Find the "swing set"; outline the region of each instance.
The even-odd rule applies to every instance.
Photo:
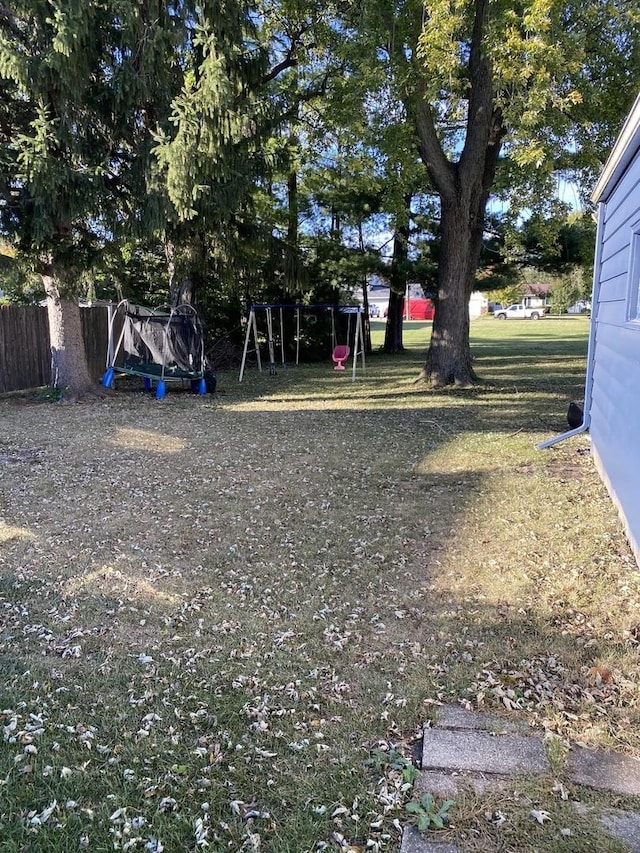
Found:
[[[286,366],[285,353],[285,311],[295,311],[295,365],[299,366],[300,360],[301,324],[303,315],[321,311],[329,311],[331,315],[331,355],[336,371],[346,371],[344,364],[353,351],[352,368],[352,381],[356,380],[358,357],[360,357],[362,373],[366,373],[362,316],[363,310],[361,306],[347,307],[334,305],[268,304],[253,304],[250,308],[246,331],[239,377],[239,383],[243,380],[248,352],[255,352],[258,370],[262,373],[262,360],[260,350],[257,315],[264,313],[269,370],[270,375],[276,375],[276,347],[279,342],[281,366]],[[346,339],[344,343],[338,343],[336,320],[339,315],[346,315],[347,319]],[[277,340],[274,334],[274,318],[277,322],[279,334]],[[253,340],[253,349],[248,349]]]

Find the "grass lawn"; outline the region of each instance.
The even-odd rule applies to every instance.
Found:
[[[579,318],[502,323],[482,318],[471,325],[478,387],[434,392],[415,382],[427,347],[430,323],[409,323],[404,356],[373,355],[355,384],[328,363],[269,374],[250,369],[240,385],[236,373],[219,375],[219,393],[206,399],[172,391],[160,402],[134,388],[94,404],[52,404],[27,395],[0,399],[0,723],[0,834],[2,851],[140,850],[173,853],[190,850],[302,853],[318,850],[398,850],[400,825],[410,821],[412,743],[439,703],[457,702],[523,720],[546,735],[555,774],[541,780],[525,780],[499,804],[508,821],[498,829],[483,816],[496,805],[470,794],[455,802],[448,837],[465,837],[465,850],[620,850],[569,807],[573,795],[600,806],[620,801],[573,790],[562,774],[568,741],[612,747],[638,754],[640,580],[614,508],[592,466],[586,437],[579,437],[540,453],[535,443],[565,429],[568,402],[582,395],[588,324]],[[542,827],[530,820],[531,802],[553,815]],[[374,322],[374,343],[380,343],[384,325]],[[571,827],[571,847],[559,828]]]

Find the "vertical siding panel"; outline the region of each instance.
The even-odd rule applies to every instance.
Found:
[[[637,425],[640,421],[640,329],[627,322],[627,303],[633,232],[640,220],[640,206],[637,195],[640,184],[640,157],[638,153],[605,203],[605,226],[598,237],[602,251],[599,275],[599,304],[594,307],[593,322],[597,325],[593,360],[593,377],[590,431],[593,450],[603,480],[621,512],[632,545],[636,550],[640,541],[640,502],[639,498],[640,454]]]

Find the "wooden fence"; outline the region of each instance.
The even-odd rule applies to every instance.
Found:
[[[0,393],[39,387],[49,384],[51,380],[51,362],[47,311],[45,307],[8,305],[0,308]],[[95,306],[81,309],[81,315],[85,347],[90,374],[98,381],[104,372],[108,334],[108,319],[106,306]]]

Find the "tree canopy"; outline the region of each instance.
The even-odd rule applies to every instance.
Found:
[[[531,0],[514,4],[481,0],[435,0],[423,4],[407,0],[401,6],[369,2],[366,31],[378,37],[377,53],[387,65],[392,87],[414,129],[418,152],[440,202],[441,247],[438,280],[438,304],[425,374],[434,384],[467,383],[475,379],[471,363],[467,306],[483,244],[487,204],[493,192],[519,213],[523,205],[538,206],[555,190],[558,173],[575,176],[581,181],[600,165],[620,121],[634,98],[639,62],[637,5],[630,2],[557,2],[553,0]]]
[[[287,0],[263,0],[257,4],[151,0],[89,4],[76,0],[19,0],[0,11],[0,234],[19,263],[42,276],[53,313],[92,282],[93,289],[114,280],[121,290],[141,292],[158,301],[197,297],[211,306],[233,305],[238,319],[244,303],[264,292],[304,294],[322,287],[360,287],[371,270],[386,271],[398,295],[413,263],[436,269],[437,310],[424,374],[434,385],[473,382],[467,303],[490,237],[488,211],[500,210],[521,231],[523,210],[540,261],[549,223],[558,221],[557,182],[572,181],[585,200],[636,92],[640,68],[640,12],[633,0],[521,0],[515,3],[504,0],[369,0],[330,7]],[[586,237],[573,227],[554,234],[566,245],[566,263],[584,263]],[[401,324],[392,306],[388,328],[388,349],[401,348]],[[392,247],[383,260],[380,245]]]

